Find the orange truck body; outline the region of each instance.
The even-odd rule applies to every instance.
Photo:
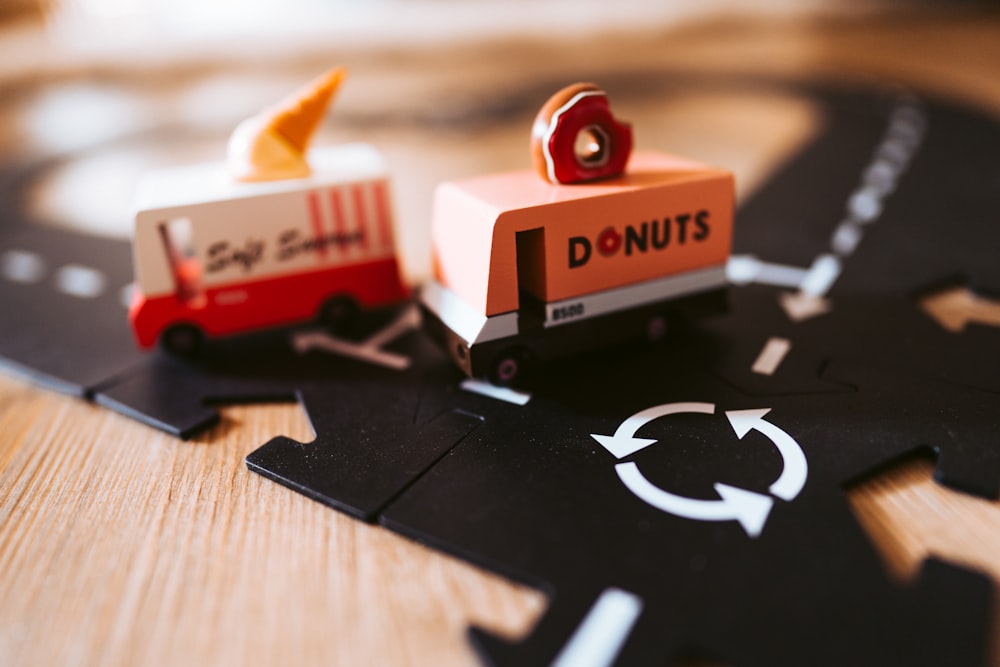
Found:
[[[491,351],[500,345],[517,346],[533,328],[548,329],[596,318],[612,326],[614,315],[726,288],[725,268],[732,242],[734,182],[730,172],[659,152],[635,152],[624,176],[588,184],[556,185],[543,181],[531,170],[490,175],[441,184],[435,195],[432,231],[434,280],[424,294],[424,309],[443,326],[454,358],[463,354],[454,348],[464,342],[469,349],[455,361],[472,375],[480,375],[488,361],[469,362],[474,347],[489,342]],[[540,323],[525,316],[525,299],[546,309]],[[498,328],[487,323],[499,318],[518,324]],[[576,349],[580,346],[560,344],[560,349]],[[510,335],[485,333],[490,328]],[[480,316],[482,325],[469,323]]]

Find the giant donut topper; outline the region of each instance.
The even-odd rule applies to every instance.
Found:
[[[632,147],[632,133],[630,124],[617,121],[612,114],[606,93],[593,83],[578,83],[566,87],[554,94],[543,106],[536,117],[532,130],[531,149],[534,165],[539,174],[548,181],[561,184],[579,183],[618,176],[624,172]]]

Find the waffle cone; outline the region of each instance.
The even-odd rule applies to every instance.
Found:
[[[346,74],[346,68],[338,67],[330,70],[280,102],[274,107],[266,126],[283,139],[297,152],[304,155],[314,133],[322,121],[331,100]]]

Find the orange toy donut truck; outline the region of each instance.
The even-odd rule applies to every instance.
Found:
[[[576,84],[559,91],[544,105],[534,123],[531,142],[535,168],[442,183],[435,193],[432,228],[434,277],[420,293],[428,329],[469,376],[488,376],[494,383],[511,384],[523,376],[527,364],[573,354],[644,335],[654,339],[664,336],[669,321],[678,314],[717,312],[726,309],[726,263],[731,247],[735,180],[730,172],[660,152],[638,151],[632,155],[632,128],[614,119],[604,92],[592,84]]]
[[[167,350],[187,356],[196,352],[202,337],[234,334],[323,316],[337,320],[360,306],[372,307],[403,300],[407,295],[397,266],[387,168],[379,153],[369,145],[355,144],[306,151],[308,144],[342,78],[344,71],[335,68],[280,104],[240,124],[230,138],[228,163],[208,164],[161,171],[146,176],[138,192],[133,246],[136,284],[128,317],[140,346],[149,348],[159,339]]]

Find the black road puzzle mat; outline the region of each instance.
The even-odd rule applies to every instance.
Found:
[[[687,659],[709,659],[732,665],[988,665],[995,595],[988,577],[931,559],[913,582],[893,582],[847,504],[844,486],[921,450],[935,455],[937,480],[955,489],[996,499],[1000,487],[1000,330],[972,314],[961,331],[949,331],[920,307],[919,296],[945,288],[969,288],[985,298],[1000,296],[1000,124],[982,114],[891,89],[782,84],[822,105],[825,127],[738,210],[729,314],[676,330],[666,343],[623,346],[549,365],[522,404],[480,393],[421,335],[412,307],[372,315],[348,338],[306,328],[268,332],[212,344],[206,361],[197,364],[134,351],[120,298],[131,271],[128,244],[34,226],[10,212],[0,228],[0,357],[45,384],[86,397],[184,438],[218,419],[209,403],[299,399],[318,434],[312,444],[276,437],[246,458],[249,468],[311,498],[546,591],[552,604],[526,639],[512,643],[474,628],[469,632],[484,661],[499,665],[664,665]]]

